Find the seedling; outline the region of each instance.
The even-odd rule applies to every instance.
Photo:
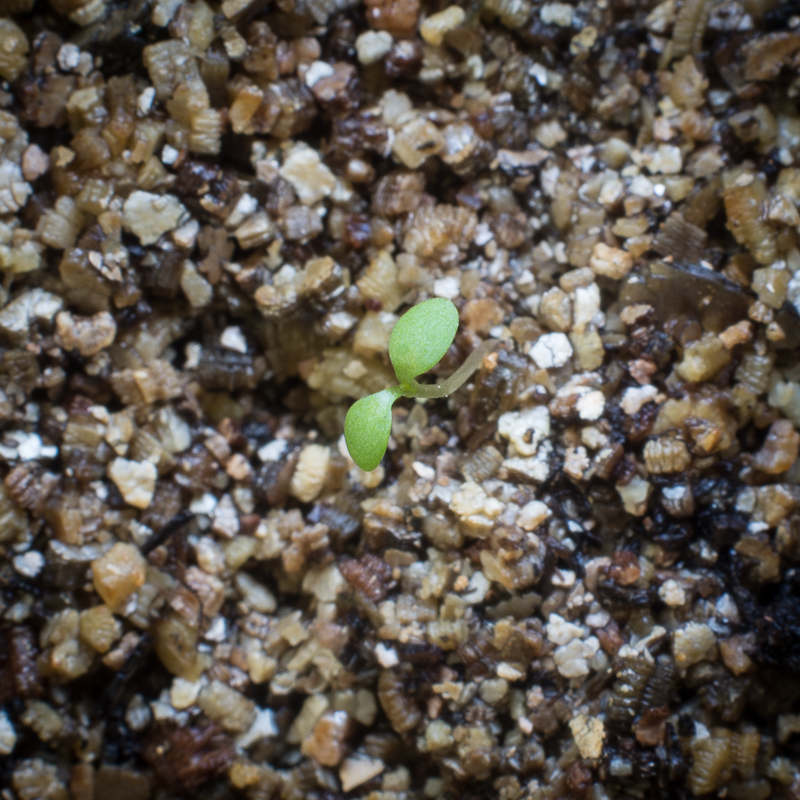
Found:
[[[435,298],[423,302],[406,312],[395,325],[390,336],[389,355],[399,384],[359,400],[349,409],[345,422],[345,439],[350,455],[359,467],[369,472],[379,465],[386,451],[391,430],[393,404],[400,397],[442,398],[454,392],[476,371],[485,356],[496,348],[497,342],[489,339],[476,347],[457,371],[442,383],[429,385],[419,384],[416,378],[436,365],[446,353],[455,338],[459,320],[458,311],[449,299]]]

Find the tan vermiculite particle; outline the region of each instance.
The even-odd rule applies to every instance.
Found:
[[[755,644],[755,638],[753,634],[745,634],[743,635],[735,635],[726,640],[719,643],[720,652],[724,663],[729,670],[735,675],[739,675],[747,671],[753,663],[746,651]],[[748,642],[748,637],[752,637],[752,641]]]
[[[340,710],[335,711],[329,710],[318,720],[311,734],[304,739],[301,745],[301,752],[305,755],[313,758],[324,766],[331,767],[339,766],[348,749],[346,740],[352,726],[346,711]]]
[[[236,690],[218,680],[214,680],[207,686],[202,689],[197,699],[197,704],[208,717],[217,722],[227,731],[235,733],[242,733],[248,730],[256,718],[256,708],[254,703]]]
[[[291,744],[299,744],[311,734],[317,722],[328,709],[330,705],[329,701],[324,695],[316,694],[307,697],[300,711],[293,721],[291,726],[286,736],[286,740]]]
[[[564,645],[557,647],[553,654],[553,658],[559,673],[563,676],[569,678],[581,677],[590,673],[590,667],[588,661],[594,657],[599,649],[599,642],[596,637],[590,636],[585,640],[575,639]]]
[[[330,458],[330,452],[327,447],[317,444],[309,444],[301,452],[297,466],[290,483],[290,493],[303,502],[310,502],[318,496],[326,480]]]
[[[389,53],[394,42],[393,37],[386,31],[366,31],[357,37],[355,44],[358,59],[361,64],[367,65],[375,63],[380,60]]]
[[[442,720],[435,719],[428,722],[425,732],[425,744],[428,751],[434,751],[449,748],[454,742],[452,727],[449,724]]]
[[[659,596],[668,606],[679,607],[685,604],[686,600],[686,596],[682,586],[676,580],[670,579],[663,583],[659,590]]]
[[[410,169],[418,169],[428,157],[438,154],[444,147],[445,142],[442,134],[434,124],[422,117],[417,117],[404,126],[397,134],[392,147],[392,151],[395,156],[402,164]]]
[[[152,500],[157,476],[157,470],[154,464],[148,461],[141,462],[128,460],[123,458],[117,458],[108,466],[108,475],[120,491],[125,501],[136,508],[147,508]]]
[[[731,362],[731,355],[717,335],[711,332],[707,332],[699,339],[686,346],[684,350],[682,361],[676,366],[676,371],[680,377],[687,381],[698,382],[709,380]]]
[[[297,193],[302,204],[312,206],[331,194],[336,184],[336,178],[327,166],[321,161],[319,153],[306,145],[297,145],[285,155],[283,164],[279,171],[282,178],[290,183]]]
[[[666,474],[683,472],[691,462],[691,456],[683,440],[673,436],[665,436],[652,439],[645,444],[643,454],[648,472],[656,474]]]
[[[582,758],[599,758],[601,754],[605,737],[604,723],[599,719],[582,715],[578,715],[569,722],[569,726],[579,750]]]
[[[181,274],[180,281],[180,286],[190,303],[195,308],[200,308],[210,303],[213,297],[214,290],[212,285],[207,281],[205,277],[199,274],[193,263],[187,259],[184,263]]]
[[[103,600],[113,609],[119,608],[136,591],[145,583],[147,563],[136,546],[132,544],[118,542],[107,553],[91,562],[94,588]]]
[[[691,622],[674,632],[673,652],[676,664],[680,670],[684,671],[694,664],[704,660],[715,660],[717,651],[716,637],[713,631],[707,624]]]
[[[784,472],[791,468],[797,458],[800,447],[800,435],[795,431],[792,422],[782,419],[772,423],[767,436],[760,450],[755,454],[752,463],[756,469],[767,474],[774,475]]]
[[[3,308],[0,312],[0,329],[9,334],[25,334],[34,318],[47,323],[63,307],[63,300],[56,295],[38,288],[35,288],[20,295]]]
[[[456,5],[452,5],[444,10],[430,16],[420,25],[420,34],[427,43],[436,46],[441,45],[447,32],[460,26],[465,19],[466,15],[464,10],[460,7]]]
[[[30,184],[24,181],[21,169],[18,165],[9,160],[3,159],[0,163],[0,214],[14,213],[24,205],[32,191]]]
[[[183,710],[194,704],[202,687],[201,681],[193,682],[176,676],[173,680],[170,690],[170,701],[174,709]]]
[[[643,478],[637,475],[632,478],[627,484],[618,483],[616,487],[622,501],[626,512],[635,516],[642,516],[646,513],[648,500],[652,491],[652,485]]]
[[[142,191],[135,191],[128,197],[123,206],[123,224],[125,229],[135,234],[143,245],[155,244],[162,235],[178,227],[187,211],[176,196],[168,194],[160,195]]]
[[[25,67],[27,63],[26,57],[30,47],[27,37],[23,30],[10,19],[4,18],[0,20],[0,41],[2,45],[0,49],[0,77],[10,82],[15,80]],[[8,10],[4,8],[4,17],[6,17]]]
[[[551,512],[547,505],[541,501],[533,500],[521,508],[516,517],[516,524],[520,526],[523,530],[532,531],[541,525],[547,518],[551,516]]]
[[[726,349],[733,349],[736,345],[746,343],[752,340],[753,336],[753,323],[748,320],[743,320],[730,326],[718,335]]]
[[[116,336],[117,326],[113,316],[108,312],[100,312],[90,317],[73,316],[70,312],[62,311],[56,317],[55,339],[57,344],[65,350],[77,350],[83,356],[93,356],[112,344]]]
[[[589,265],[596,274],[618,280],[624,277],[633,268],[633,258],[630,253],[618,248],[613,248],[601,242],[595,245]]]
[[[339,773],[342,784],[342,791],[348,792],[372,779],[383,772],[385,768],[384,762],[378,759],[352,758],[347,758],[343,763]]]
[[[23,154],[21,163],[23,176],[26,181],[33,181],[47,172],[50,166],[50,158],[36,143],[28,146]]]
[[[80,612],[80,638],[99,653],[104,654],[110,649],[112,644],[120,638],[122,631],[121,623],[116,620],[110,607],[104,603]]]
[[[47,703],[42,701],[28,699],[25,705],[25,709],[20,716],[20,721],[25,725],[33,729],[43,742],[48,742],[58,735],[63,730],[65,722],[63,717]]]

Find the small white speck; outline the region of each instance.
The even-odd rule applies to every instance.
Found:
[[[658,592],[659,596],[667,606],[678,607],[685,605],[686,600],[685,593],[681,585],[673,579],[669,579],[661,585]]]
[[[233,210],[226,220],[225,225],[230,228],[235,228],[242,224],[244,221],[257,211],[258,207],[258,200],[246,192],[237,202]]]
[[[212,621],[207,631],[202,637],[208,641],[219,642],[223,642],[227,635],[227,628],[225,618],[221,616],[217,616]]]
[[[186,345],[185,350],[186,361],[184,365],[184,369],[191,369],[196,368],[199,364],[202,353],[202,347],[199,343],[191,342]]]
[[[177,160],[180,154],[178,150],[168,144],[165,144],[162,150],[161,159],[163,164],[168,165],[174,164]]]
[[[654,193],[654,188],[653,184],[649,179],[642,175],[637,175],[631,182],[629,188],[629,192],[634,195],[646,198],[652,197]]]
[[[274,440],[262,446],[257,452],[259,459],[263,462],[278,462],[288,447],[288,442],[284,439],[274,439]]]
[[[61,46],[57,55],[57,61],[60,69],[66,72],[73,71],[79,66],[81,53],[79,46],[68,43]]]
[[[542,6],[540,10],[540,18],[544,24],[567,28],[572,26],[573,14],[574,8],[567,3],[553,2]]]
[[[533,77],[540,86],[546,86],[548,74],[545,66],[535,62],[528,70],[530,76]]]
[[[418,461],[412,462],[412,468],[419,477],[427,481],[431,481],[435,479],[436,474],[434,469],[428,465]]]
[[[220,337],[220,345],[225,348],[243,354],[247,352],[247,343],[240,327],[238,326],[228,326],[222,333]]]
[[[481,247],[487,244],[495,237],[490,227],[487,223],[481,223],[476,227],[476,231],[473,240],[476,246]]]
[[[358,56],[359,62],[365,65],[375,63],[389,53],[393,44],[393,39],[390,33],[386,31],[366,31],[360,35],[356,40],[355,45]]]
[[[10,754],[13,750],[17,740],[17,736],[14,727],[5,711],[0,711],[0,755],[5,756]]]
[[[459,278],[454,276],[448,276],[434,281],[433,294],[437,297],[441,297],[453,300],[458,298],[461,291]]]
[[[142,91],[137,100],[137,105],[139,110],[142,115],[147,115],[152,108],[155,98],[155,89],[152,87],[148,87]]]
[[[33,578],[38,575],[45,563],[44,555],[38,551],[32,550],[13,558],[13,567],[22,575]]]
[[[211,514],[216,507],[218,502],[216,497],[212,494],[206,493],[200,497],[193,500],[190,504],[189,510],[196,514]]]
[[[305,74],[305,83],[310,88],[314,86],[319,80],[333,76],[335,72],[334,68],[326,62],[320,61],[314,61],[308,68]]]
[[[552,578],[552,585],[561,588],[570,588],[575,585],[576,577],[574,572],[570,570],[556,568],[554,571]]]
[[[246,749],[262,739],[275,737],[279,735],[279,730],[276,720],[275,713],[272,709],[268,709],[257,708],[257,715],[255,721],[248,731],[240,735],[236,740],[237,748]]]
[[[400,663],[396,651],[393,649],[388,647],[382,643],[379,643],[375,648],[375,655],[379,662],[384,668],[388,669],[398,665]]]

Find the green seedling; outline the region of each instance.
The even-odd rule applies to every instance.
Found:
[[[393,403],[401,397],[443,398],[458,389],[477,369],[486,355],[495,349],[498,343],[490,339],[477,347],[454,374],[440,384],[425,385],[417,382],[417,377],[435,366],[445,354],[454,340],[459,321],[458,311],[451,301],[443,298],[435,298],[423,302],[406,312],[395,325],[390,336],[389,355],[399,384],[359,400],[349,409],[345,422],[345,438],[348,450],[355,463],[365,471],[371,471],[379,465],[386,451],[391,430]]]

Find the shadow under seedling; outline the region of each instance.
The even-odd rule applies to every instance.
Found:
[[[423,302],[406,312],[395,325],[390,336],[389,355],[399,384],[359,400],[349,409],[345,422],[345,439],[349,453],[357,465],[366,471],[371,471],[379,465],[387,448],[392,422],[392,406],[399,397],[442,398],[457,390],[478,368],[486,355],[496,349],[499,343],[495,340],[487,340],[473,350],[459,369],[441,384],[420,385],[416,378],[436,365],[446,353],[454,339],[459,323],[458,311],[452,301],[442,298],[435,298]]]

